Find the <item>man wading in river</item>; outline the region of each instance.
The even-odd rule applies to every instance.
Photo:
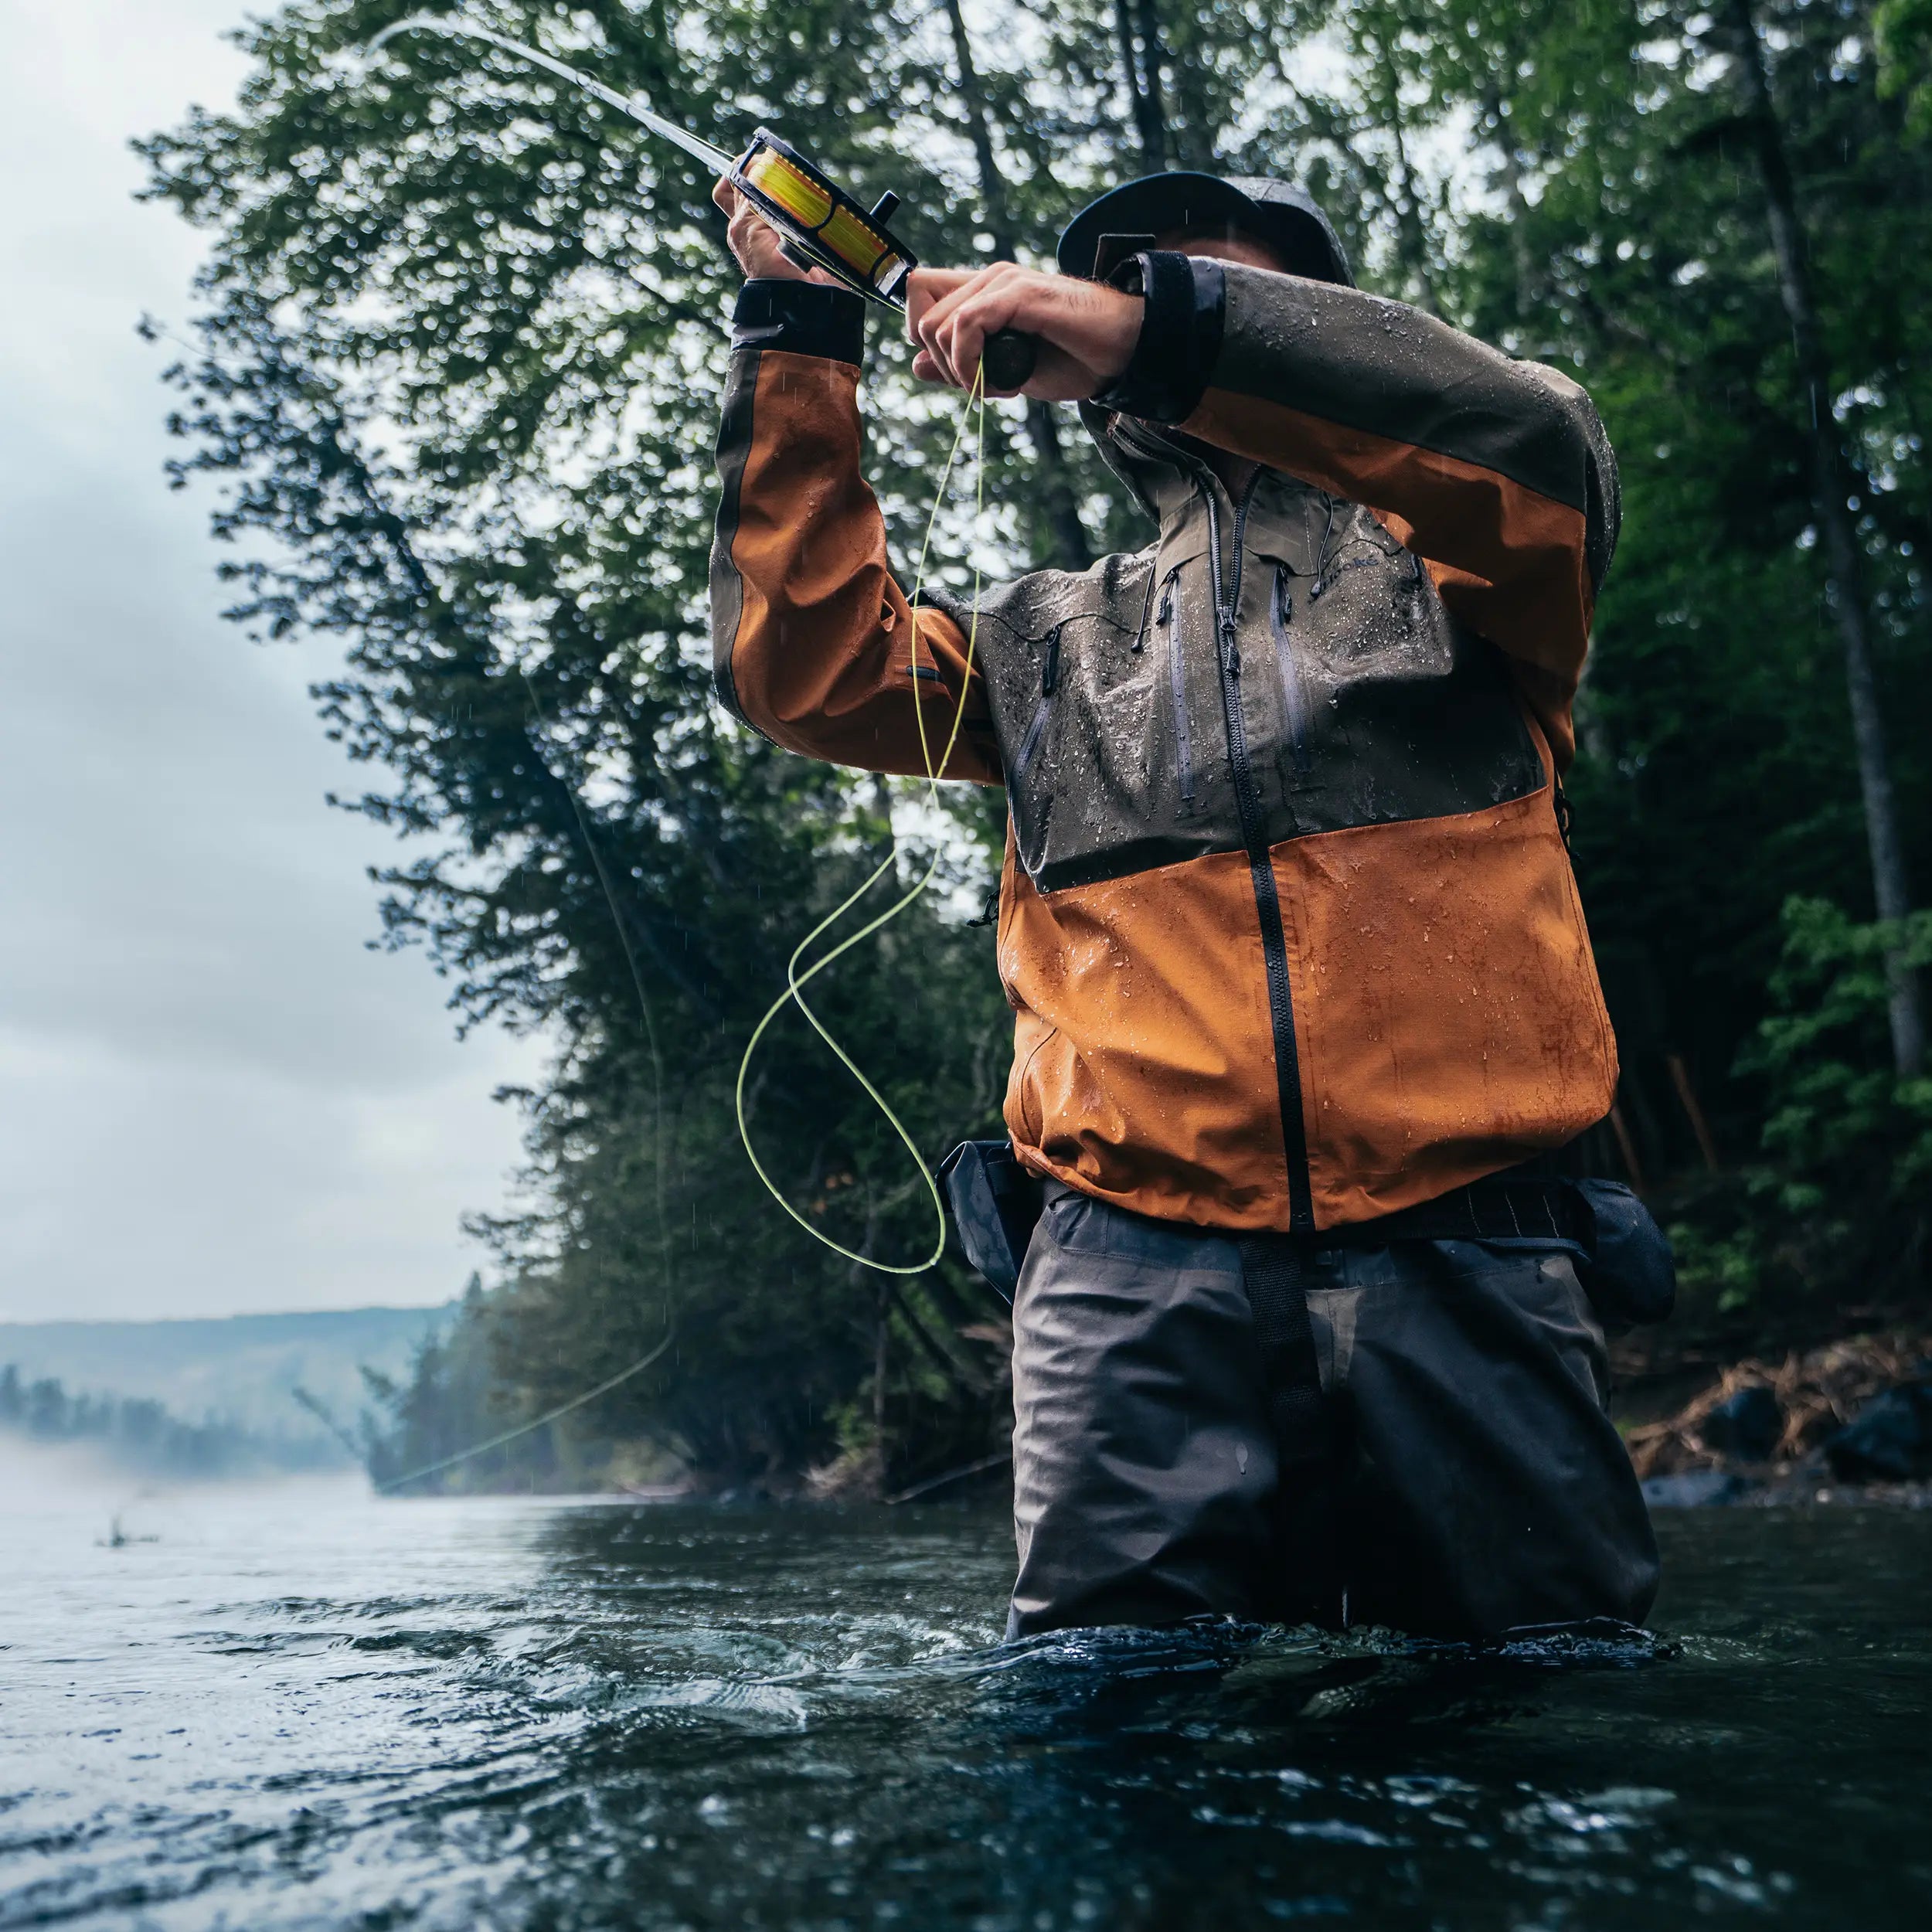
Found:
[[[720,186],[744,268],[719,460],[724,487],[712,573],[717,683],[726,705],[781,747],[871,771],[923,774],[917,706],[936,756],[963,699],[964,727],[944,777],[1005,785],[1011,811],[997,952],[1017,1032],[1005,1115],[1019,1160],[1046,1185],[1014,1306],[1015,1471],[1019,1562],[1009,1632],[1228,1614],[1474,1634],[1597,1615],[1640,1620],[1655,1594],[1657,1555],[1638,1484],[1605,1410],[1603,1332],[1577,1266],[1588,1250],[1549,1158],[1611,1107],[1616,1059],[1561,828],[1556,778],[1573,753],[1571,706],[1619,515],[1613,455],[1584,392],[1399,304],[1359,293],[1326,218],[1284,185],[1168,173],[1114,191],[1069,225],[1055,276],[1012,266],[914,274],[910,311],[922,378],[970,387],[986,335],[1012,326],[1041,344],[1029,395],[1074,401],[1107,461],[1160,526],[1149,547],[1077,573],[1042,570],[982,594],[970,675],[968,606],[935,590],[913,623],[860,461],[861,299],[794,270],[763,222]]]

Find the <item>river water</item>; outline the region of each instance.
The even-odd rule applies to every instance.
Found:
[[[389,1502],[296,1490],[138,1504],[122,1527],[158,1539],[104,1547],[105,1512],[15,1500],[0,1512],[0,1926],[192,1928],[917,1928],[917,1931],[1260,1927],[1331,1919],[1381,1927],[1679,1927],[1696,1920],[1842,1928],[1932,1924],[1932,1512],[1709,1511],[1663,1517],[1668,1581],[1649,1642],[1604,1635],[1489,1656],[1278,1633],[1093,1634],[998,1650],[1011,1532],[998,1515],[941,1508],[845,1512],[504,1502]]]

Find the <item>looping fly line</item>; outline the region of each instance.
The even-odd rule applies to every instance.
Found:
[[[879,931],[923,896],[937,873],[944,855],[937,847],[922,874],[896,902],[799,971],[801,960],[898,863],[896,845],[855,890],[799,942],[787,962],[786,988],[761,1018],[747,1043],[736,1082],[736,1107],[741,1141],[760,1182],[785,1212],[812,1236],[843,1258],[882,1273],[905,1277],[924,1273],[944,1255],[947,1236],[946,1210],[936,1179],[899,1114],[803,997],[805,985],[844,954]],[[787,1005],[794,1005],[845,1069],[852,1075],[905,1148],[927,1191],[937,1219],[934,1245],[930,1253],[913,1264],[886,1263],[844,1245],[817,1226],[786,1196],[764,1167],[752,1141],[745,1094],[750,1069],[761,1040]],[[932,539],[969,422],[975,425],[975,523],[985,509],[985,402],[983,367],[962,404],[953,441],[937,483],[920,546],[910,603],[910,686],[927,782],[927,802],[936,808],[940,776],[949,766],[964,723],[975,657],[980,573],[975,566],[972,610],[958,700],[943,751],[935,765],[921,696],[919,621]]]

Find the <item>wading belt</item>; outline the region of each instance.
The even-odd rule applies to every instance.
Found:
[[[1286,1621],[1340,1628],[1343,1607],[1338,1519],[1341,1475],[1332,1405],[1323,1393],[1307,1297],[1308,1261],[1317,1251],[1343,1247],[1383,1247],[1396,1241],[1468,1240],[1489,1243],[1561,1243],[1583,1251],[1590,1237],[1590,1209],[1571,1182],[1550,1172],[1546,1162],[1507,1171],[1416,1206],[1373,1219],[1308,1235],[1267,1233],[1243,1237],[1238,1244],[1245,1289],[1253,1313],[1279,1464],[1276,1503],[1279,1546],[1284,1570],[1277,1614]]]
[[[1506,1171],[1408,1209],[1308,1237],[1313,1247],[1380,1247],[1397,1240],[1417,1240],[1562,1243],[1580,1247],[1587,1245],[1592,1226],[1590,1210],[1573,1182],[1537,1165]]]

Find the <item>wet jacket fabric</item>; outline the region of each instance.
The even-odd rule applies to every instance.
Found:
[[[1119,386],[1081,412],[1104,457],[1158,525],[1153,542],[1079,573],[1036,571],[964,600],[930,590],[916,618],[889,565],[881,514],[862,474],[858,298],[804,283],[752,281],[740,299],[718,460],[723,483],[711,585],[717,685],[729,708],[783,747],[869,770],[922,774],[964,702],[964,726],[944,777],[1005,784],[1011,810],[997,951],[1016,1032],[1005,1114],[1019,1156],[1037,1173],[1125,1209],[1219,1230],[1318,1230],[1413,1205],[1569,1140],[1609,1110],[1616,1057],[1553,796],[1573,749],[1571,706],[1618,519],[1614,461],[1587,395],[1557,372],[1516,362],[1410,308],[1347,288],[1185,256],[1148,256],[1143,346]],[[1206,443],[1264,466],[1233,499],[1199,454]]]

